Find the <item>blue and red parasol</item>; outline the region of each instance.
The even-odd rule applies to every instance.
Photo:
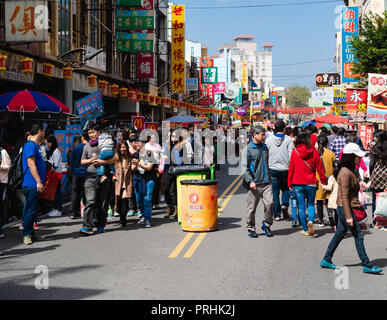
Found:
[[[0,111],[5,111],[5,110],[17,112],[34,112],[37,110],[41,112],[50,113],[70,113],[70,109],[64,104],[55,98],[44,93],[33,91],[25,90],[20,91],[16,91],[7,93],[0,96]]]

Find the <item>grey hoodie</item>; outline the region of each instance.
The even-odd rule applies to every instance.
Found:
[[[294,148],[294,144],[292,140],[289,136],[275,133],[266,139],[265,143],[269,151],[269,167],[271,170],[284,171],[288,171],[289,167],[290,159],[292,151]]]

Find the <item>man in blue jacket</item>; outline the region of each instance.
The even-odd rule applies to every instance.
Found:
[[[266,130],[262,126],[258,126],[253,129],[253,139],[242,152],[242,163],[241,165],[244,184],[248,189],[247,200],[247,223],[248,235],[253,238],[257,237],[255,226],[255,219],[256,209],[261,198],[263,199],[264,209],[264,217],[261,228],[267,237],[273,237],[270,227],[273,222],[273,200],[269,164],[269,151],[265,144],[265,134]]]
[[[77,219],[81,218],[80,204],[81,198],[85,201],[84,190],[84,186],[85,180],[87,176],[87,168],[81,164],[81,160],[83,151],[85,145],[89,139],[87,131],[84,131],[81,137],[81,143],[77,144],[74,148],[71,155],[71,159],[69,160],[69,164],[72,169],[73,176],[72,180],[71,195],[71,208],[70,219]]]

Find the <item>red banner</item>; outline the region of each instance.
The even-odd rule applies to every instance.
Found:
[[[138,131],[144,130],[145,126],[145,117],[141,116],[132,116],[132,126],[137,128]]]
[[[158,129],[158,123],[156,122],[145,122],[145,129],[149,129],[157,131]]]
[[[372,140],[373,134],[373,125],[363,124],[359,124],[359,136],[366,151],[370,149],[369,145]]]
[[[138,53],[137,56],[137,72],[138,78],[154,78],[154,64],[155,66],[154,59],[154,54],[152,53]]]
[[[356,122],[364,122],[366,119],[367,107],[367,103],[368,89],[351,89],[347,88],[346,92],[347,96],[347,101],[346,108],[349,122],[353,123]]]
[[[201,93],[200,104],[200,105],[207,106],[214,103],[214,89],[212,84],[200,84]]]

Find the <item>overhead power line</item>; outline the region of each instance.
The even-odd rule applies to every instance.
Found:
[[[291,3],[273,4],[267,4],[247,5],[243,5],[221,6],[207,6],[193,7],[187,6],[186,9],[189,10],[213,9],[233,9],[254,8],[270,7],[287,6],[292,6],[307,5],[311,5],[328,3],[339,2],[343,2],[339,0],[328,0],[326,1],[302,2]]]
[[[326,61],[330,61],[334,60],[331,58],[327,58],[329,59],[325,59],[310,61],[301,62],[297,63],[293,63],[281,64],[272,65],[272,67],[282,66],[297,65],[313,63],[321,62]]]

